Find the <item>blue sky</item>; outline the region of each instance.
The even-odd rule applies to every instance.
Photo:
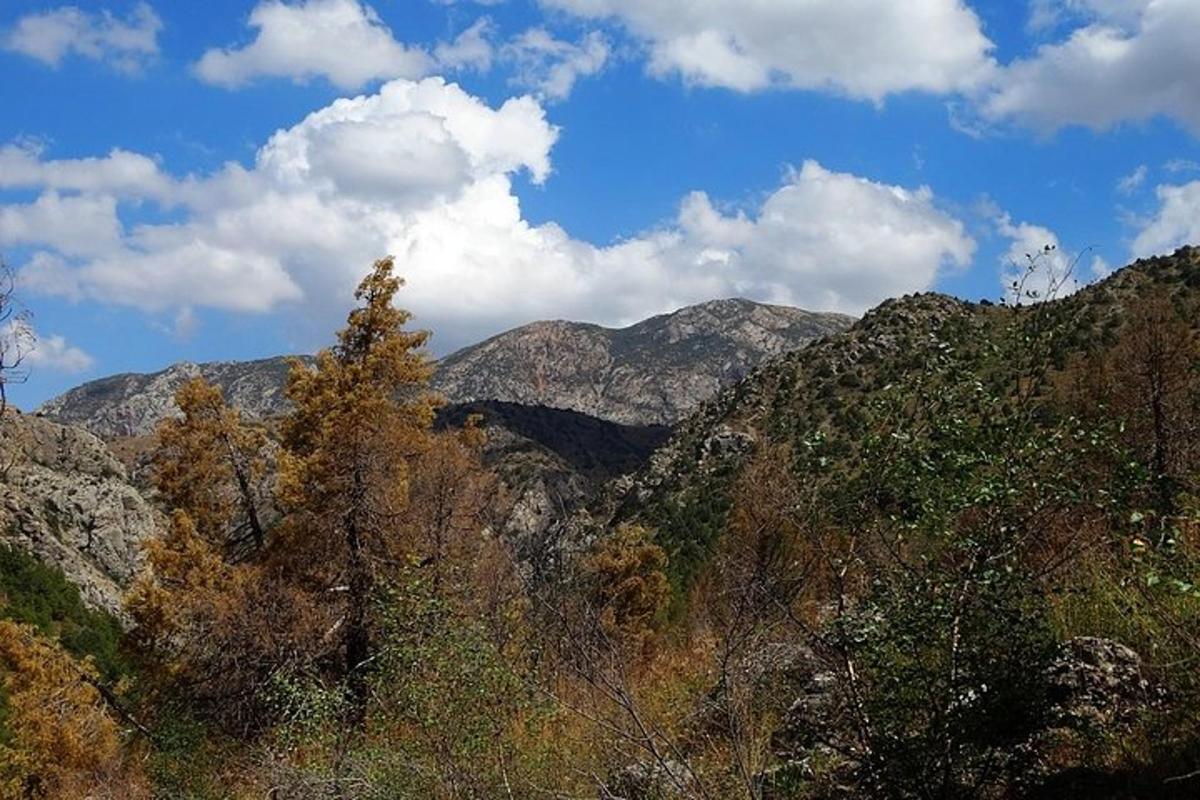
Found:
[[[890,295],[934,288],[970,298],[999,297],[1007,264],[1046,243],[1059,244],[1058,271],[1087,246],[1076,273],[1086,281],[1130,260],[1200,239],[1200,4],[1192,0],[494,0],[336,0],[49,3],[9,0],[0,14],[0,253],[17,275],[31,330],[4,332],[29,348],[29,379],[10,393],[25,408],[83,380],[117,372],[156,370],[174,361],[239,359],[313,350],[326,343],[349,307],[351,288],[375,257],[392,252],[410,284],[403,297],[442,353],[517,324],[551,316],[620,325],[685,304],[730,295],[858,314]]]

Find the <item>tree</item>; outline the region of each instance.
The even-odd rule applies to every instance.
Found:
[[[411,463],[428,449],[435,404],[426,388],[433,369],[423,351],[429,333],[404,330],[411,315],[392,304],[403,280],[393,276],[393,259],[379,260],[354,295],[361,305],[352,311],[335,347],[319,354],[314,368],[294,363],[286,392],[296,408],[284,422],[280,474],[280,496],[289,514],[278,555],[287,570],[325,597],[339,598],[335,627],[342,632],[341,670],[351,698],[351,722],[359,726],[365,722],[372,643],[372,608],[378,570],[401,563],[399,528],[408,505]]]
[[[623,525],[611,536],[600,541],[581,564],[582,589],[586,603],[601,635],[635,660],[641,657],[650,645],[670,597],[670,585],[665,573],[667,557],[663,549],[653,542],[649,531],[637,525]]]
[[[176,510],[166,536],[148,542],[146,566],[127,596],[126,607],[135,625],[131,635],[147,665],[142,675],[158,693],[159,704],[174,691],[184,693],[198,717],[214,720],[238,735],[259,731],[271,723],[271,694],[278,680],[308,672],[323,652],[321,618],[311,606],[311,597],[259,563],[230,563],[219,548],[201,535],[186,511]]]
[[[460,431],[435,434],[412,464],[408,503],[403,522],[404,547],[422,567],[432,572],[431,585],[436,594],[454,593],[464,590],[474,593],[476,589],[465,574],[454,574],[470,567],[473,557],[484,543],[483,531],[498,528],[501,523],[498,512],[499,487],[494,475],[483,467],[482,450],[485,440],[478,417],[472,416]]]
[[[1200,383],[1197,365],[1200,361],[1200,337],[1167,296],[1154,294],[1138,304],[1111,353],[1111,362],[1105,372],[1114,378],[1105,393],[1116,413],[1129,422],[1130,431],[1141,451],[1147,454],[1155,491],[1156,510],[1164,518],[1174,515],[1176,508],[1176,494],[1182,488],[1188,468],[1195,466],[1195,453],[1189,450],[1200,426],[1196,393]]]
[[[266,536],[261,510],[266,506],[266,433],[243,424],[238,411],[227,406],[219,389],[198,376],[180,387],[174,398],[184,416],[164,420],[158,427],[158,448],[155,453],[155,483],[168,508],[186,511],[201,537],[236,559],[263,548]]]
[[[32,330],[28,323],[28,316],[18,305],[15,299],[15,278],[10,268],[0,260],[0,422],[2,424],[7,407],[7,388],[9,384],[24,382],[26,375],[23,364],[34,343]]]
[[[77,662],[57,646],[39,635],[33,627],[0,619],[0,681],[6,701],[5,725],[10,736],[0,742],[0,797],[27,800],[38,798],[145,796],[134,773],[124,764],[120,728],[111,715],[98,688],[98,676],[90,662]]]

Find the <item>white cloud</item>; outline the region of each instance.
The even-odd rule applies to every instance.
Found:
[[[1148,168],[1145,164],[1141,164],[1130,173],[1118,179],[1117,190],[1123,194],[1131,194],[1135,192],[1144,185],[1148,174]]]
[[[1200,162],[1189,159],[1171,159],[1165,163],[1163,168],[1168,172],[1174,174],[1193,172],[1200,172]]]
[[[25,290],[168,312],[205,307],[241,312],[281,311],[324,332],[344,313],[353,285],[375,257],[392,252],[409,283],[400,302],[417,312],[419,322],[441,332],[438,345],[460,344],[534,318],[567,317],[617,324],[715,297],[736,296],[859,313],[887,296],[930,288],[942,270],[970,263],[975,245],[960,222],[939,209],[930,189],[889,186],[806,162],[755,208],[722,210],[703,192],[684,197],[675,220],[605,247],[576,239],[556,223],[533,224],[524,218],[512,182],[519,172],[540,183],[551,175],[550,153],[558,135],[539,103],[529,97],[513,98],[496,109],[441,79],[389,82],[373,95],[339,100],[269,139],[249,169],[233,164],[210,176],[174,181],[168,194],[178,206],[173,222],[130,226],[101,253],[74,253],[52,232],[22,234],[37,253],[20,271]],[[97,172],[111,168],[106,159],[89,162]],[[58,174],[46,161],[44,175]]]
[[[107,157],[43,161],[41,148],[31,143],[0,146],[0,189],[43,188],[47,189],[111,194],[119,197],[167,199],[173,188],[173,182],[162,173],[154,160],[141,155],[117,149],[112,150]]]
[[[991,43],[983,33],[977,15],[961,0],[854,0],[619,0],[541,0],[543,5],[592,19],[615,18],[650,47],[650,70],[657,75],[679,74],[687,83],[749,91],[773,87],[826,90],[878,102],[889,94],[912,90],[946,93],[977,87],[992,70]]]
[[[513,84],[523,88],[535,90],[540,97],[550,100],[561,100],[569,96],[578,78],[594,75],[603,69],[610,55],[610,47],[604,36],[598,32],[590,32],[576,44],[556,39],[543,28],[531,28],[507,43],[503,50],[504,57],[514,65]]]
[[[1196,133],[1200,133],[1200,51],[1195,38],[1200,26],[1200,4],[1192,0],[1078,0],[1070,4],[1084,22],[1063,40],[1040,46],[1032,57],[1007,65],[981,100],[983,117],[993,121],[1010,120],[1048,131],[1074,124],[1102,130],[1125,121],[1142,121],[1158,116],[1171,117]]]
[[[1159,185],[1156,190],[1159,207],[1153,216],[1145,222],[1132,245],[1133,255],[1143,257],[1171,252],[1181,245],[1200,243],[1200,180],[1180,185]]]
[[[491,21],[484,16],[461,33],[451,42],[438,43],[433,54],[439,66],[450,70],[471,69],[486,73],[491,67],[494,56],[494,48],[489,37],[494,33]]]
[[[157,38],[162,26],[161,20],[148,3],[138,3],[124,21],[107,10],[89,12],[74,6],[65,6],[49,11],[29,14],[21,18],[0,40],[4,48],[21,53],[53,67],[59,66],[65,57],[71,54],[107,63],[119,71],[137,73],[159,52]]]
[[[1097,19],[1108,19],[1118,21],[1122,24],[1133,24],[1151,0],[1031,0],[1027,27],[1034,33],[1044,33],[1068,23],[1088,22]]]
[[[92,368],[95,362],[92,356],[78,347],[72,345],[61,335],[38,336],[36,342],[27,357],[26,364],[32,368],[43,368],[58,372],[73,374],[84,372]]]
[[[1092,260],[1091,267],[1092,278],[1095,280],[1100,280],[1107,277],[1113,273],[1114,269],[1108,261],[1099,255],[1095,255]]]
[[[91,256],[104,253],[119,245],[121,232],[115,199],[106,195],[62,196],[50,189],[31,203],[0,205],[0,245],[38,244],[51,246],[63,254],[73,256]]]
[[[263,0],[251,12],[248,25],[257,30],[254,41],[244,46],[208,50],[195,65],[196,74],[204,81],[228,88],[236,88],[261,77],[283,77],[302,82],[321,77],[342,89],[355,89],[375,79],[414,78],[428,73],[433,61],[423,50],[399,43],[371,6],[355,0],[303,0],[295,5],[276,0]]]

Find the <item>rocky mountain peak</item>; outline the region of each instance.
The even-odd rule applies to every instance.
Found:
[[[723,387],[738,380],[763,361],[850,326],[852,317],[756,303],[745,299],[726,299],[695,305],[618,329],[562,320],[533,322],[452,354],[440,362],[432,386],[452,404],[494,400],[568,410],[627,425],[673,424]],[[199,375],[220,387],[229,401],[253,419],[283,414],[288,408],[283,389],[289,367],[286,357],[246,362],[179,363],[157,373],[118,375],[84,384],[44,404],[37,412],[61,422],[80,425],[105,438],[150,434],[158,421],[174,412],[174,392],[188,379]]]

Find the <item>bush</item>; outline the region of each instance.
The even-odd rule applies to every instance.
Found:
[[[12,546],[0,544],[0,617],[31,625],[50,638],[57,639],[67,651],[78,658],[91,657],[103,679],[112,681],[128,672],[128,665],[121,654],[122,628],[117,619],[110,614],[90,609],[84,604],[77,589],[58,568],[44,564],[31,554]]]

